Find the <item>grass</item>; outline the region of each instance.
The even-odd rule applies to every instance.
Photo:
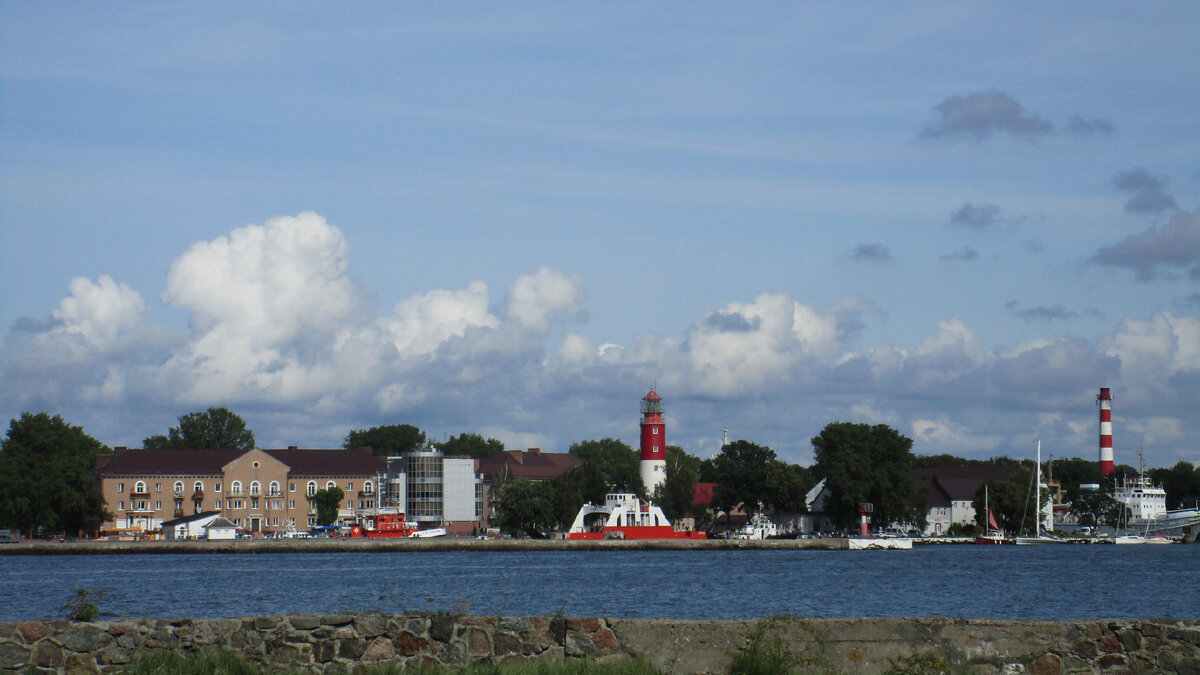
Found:
[[[303,672],[269,668],[241,659],[229,651],[209,650],[200,653],[184,654],[177,652],[163,651],[137,658],[120,671],[124,675],[286,675]],[[642,661],[630,660],[603,664],[587,660],[581,661],[541,661],[503,667],[499,666],[478,664],[460,668],[425,669],[420,672],[432,675],[661,675],[661,671]],[[398,664],[388,663],[354,670],[355,675],[398,675],[405,671]]]

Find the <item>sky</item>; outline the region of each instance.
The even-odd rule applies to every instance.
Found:
[[[437,440],[468,431],[498,438],[509,447],[564,451],[574,442],[612,436],[637,446],[640,399],[653,387],[665,400],[668,440],[703,458],[718,452],[723,434],[770,446],[787,462],[811,463],[811,438],[834,421],[890,425],[913,440],[914,453],[1022,457],[1097,457],[1098,388],[1112,388],[1116,461],[1134,466],[1200,462],[1200,275],[1200,5],[1112,3],[626,3],[255,3],[146,4],[0,3],[0,416],[50,411],[111,446],[137,446],[188,412],[224,405],[246,418],[261,447],[339,447],[351,429],[413,423]]]

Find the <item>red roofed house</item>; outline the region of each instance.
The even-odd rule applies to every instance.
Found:
[[[349,516],[357,509],[376,508],[380,481],[385,469],[384,459],[373,456],[369,449],[339,450],[299,449],[293,446],[286,449],[157,450],[117,448],[112,455],[98,457],[96,469],[102,492],[112,517],[101,529],[158,531],[164,522],[204,512],[219,512],[241,529],[263,534],[294,527],[303,531],[316,524],[316,507],[308,500],[319,490],[336,485],[345,492],[340,511]]]
[[[492,494],[496,482],[511,479],[524,478],[534,481],[550,480],[568,472],[582,465],[582,460],[568,453],[544,453],[538,448],[531,448],[527,451],[512,450],[475,460],[475,472],[483,477],[483,490],[482,501],[485,506],[483,516],[485,524],[490,524],[494,509]]]
[[[1006,481],[1021,467],[1015,466],[974,466],[970,467],[940,467],[912,468],[910,474],[917,488],[928,487],[930,495],[930,509],[927,515],[926,535],[944,535],[954,523],[966,524],[975,522],[974,497],[980,486],[988,480]]]

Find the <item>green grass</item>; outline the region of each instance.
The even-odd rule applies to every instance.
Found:
[[[240,658],[228,651],[209,650],[201,653],[183,654],[177,652],[163,651],[139,657],[122,669],[121,674],[128,675],[287,675],[304,671],[266,668]],[[476,665],[454,669],[448,668],[418,671],[432,675],[661,675],[661,671],[642,661],[628,660],[602,664],[592,661],[553,661],[533,662],[512,666]],[[390,663],[352,670],[357,675],[399,675],[405,671],[398,664]]]

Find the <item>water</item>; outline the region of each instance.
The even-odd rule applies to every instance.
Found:
[[[1086,546],[988,547],[953,545],[918,547],[910,551],[600,551],[86,555],[82,556],[0,556],[0,621],[58,617],[73,588],[106,589],[101,617],[227,617],[296,612],[447,611],[492,615],[530,616],[562,613],[575,616],[695,619],[753,619],[781,612],[810,617],[875,617],[900,616],[1059,620],[1099,618],[1195,618],[1200,616],[1200,546]]]

